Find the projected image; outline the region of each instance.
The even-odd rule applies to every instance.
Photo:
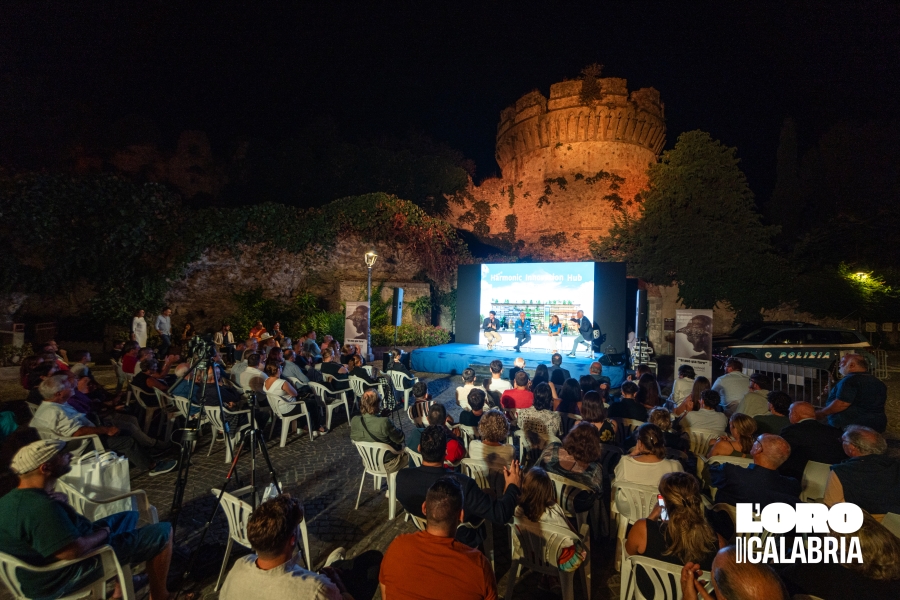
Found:
[[[593,320],[594,276],[594,262],[574,263],[483,264],[481,268],[481,296],[480,311],[482,320],[493,310],[501,323],[501,329],[511,328],[521,311],[531,320],[533,333],[546,333],[551,316],[557,315],[566,333],[576,331],[577,327],[569,321],[581,309],[588,318]]]

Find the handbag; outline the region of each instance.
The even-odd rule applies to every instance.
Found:
[[[95,450],[86,453],[70,462],[71,471],[62,477],[64,481],[90,500],[100,500],[131,492],[130,471],[127,458],[110,451],[100,453]],[[86,511],[85,517],[93,521],[121,512],[135,510],[132,497],[111,503],[97,505]]]

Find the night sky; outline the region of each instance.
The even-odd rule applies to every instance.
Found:
[[[217,153],[226,153],[230,141],[242,135],[276,141],[323,117],[333,121],[347,140],[422,132],[457,149],[476,162],[478,179],[499,172],[492,155],[499,111],[535,87],[548,95],[550,83],[576,77],[587,63],[604,63],[604,76],[627,77],[630,89],[657,87],[666,106],[669,148],[682,130],[702,129],[738,149],[752,187],[762,201],[770,194],[775,179],[775,152],[783,118],[797,120],[802,150],[835,123],[895,119],[900,107],[900,7],[888,2],[803,2],[706,4],[702,3],[513,2],[321,3],[282,2],[275,7],[247,2],[6,2],[0,12],[0,166],[10,169],[53,168],[72,144],[105,145],[135,141],[116,137],[117,122],[146,122],[146,136],[169,148],[185,128],[207,131]]]

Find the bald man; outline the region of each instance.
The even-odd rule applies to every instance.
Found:
[[[868,373],[869,366],[867,360],[859,354],[847,354],[840,360],[839,371],[842,377],[829,392],[828,403],[824,408],[817,411],[817,418],[827,417],[828,424],[843,429],[849,425],[862,425],[871,428],[880,433],[885,431],[887,423],[885,408],[887,393],[886,385],[876,377]]]
[[[787,459],[792,451],[789,445],[781,436],[769,434],[759,435],[750,450],[754,463],[746,468],[728,463],[710,466],[711,486],[717,488],[715,501],[734,505],[739,502],[758,503],[763,506],[776,502],[784,502],[792,505],[798,503],[801,490],[800,482],[796,479],[781,475],[776,471]]]
[[[735,546],[727,546],[718,552],[713,562],[711,577],[716,600],[756,600],[764,598],[768,600],[789,600],[787,590],[780,578],[771,568],[765,565],[746,562],[737,564]],[[704,574],[696,563],[688,562],[683,568],[681,574],[682,600],[713,600],[713,596],[708,595],[699,577]]]
[[[807,463],[809,460],[829,464],[836,464],[846,459],[841,439],[841,430],[816,420],[816,408],[808,402],[795,402],[790,405],[789,415],[790,424],[782,429],[780,435],[791,446],[791,454],[778,470],[780,474],[800,480]]]

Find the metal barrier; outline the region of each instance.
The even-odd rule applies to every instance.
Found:
[[[826,388],[831,378],[828,370],[791,364],[740,358],[745,374],[751,375],[755,372],[763,373],[769,376],[772,381],[773,389],[786,392],[796,401],[807,401],[818,407],[824,406],[827,400]]]
[[[876,364],[872,373],[881,380],[886,380],[890,378],[890,373],[888,368],[887,353],[885,350],[875,349],[870,351],[874,354],[876,360]]]

